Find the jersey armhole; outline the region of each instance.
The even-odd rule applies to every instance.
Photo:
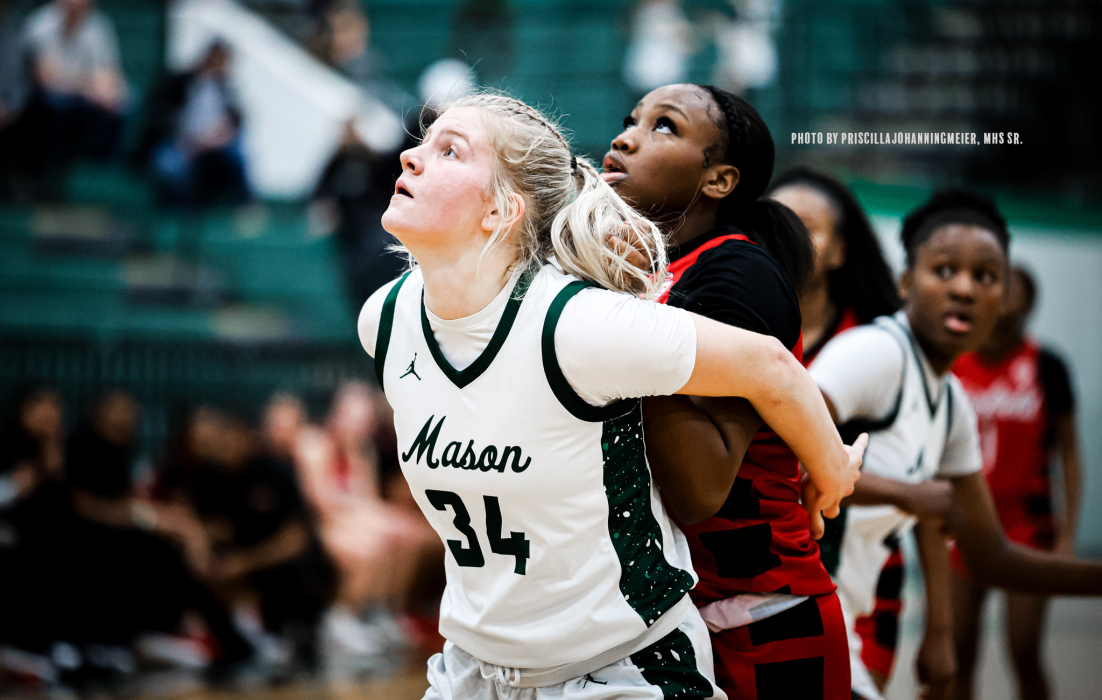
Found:
[[[406,272],[394,285],[387,295],[383,304],[376,338],[374,364],[376,378],[379,388],[385,395],[384,378],[385,363],[389,342],[392,332],[397,296],[402,286],[411,272]]]
[[[899,344],[902,355],[902,366],[899,387],[893,406],[887,415],[879,419],[855,418],[838,426],[839,433],[845,444],[852,444],[862,432],[871,434],[888,429],[895,423],[901,408],[907,372],[907,355],[908,349],[901,339],[885,327],[885,331]]]
[[[586,288],[596,286],[594,282],[582,281],[575,281],[568,284],[556,295],[549,308],[544,322],[541,339],[543,368],[549,385],[559,402],[575,417],[586,422],[601,422],[621,416],[630,411],[636,402],[631,400],[617,400],[605,406],[593,406],[580,397],[570,385],[560,367],[555,346],[555,332],[558,322],[567,303],[579,292]]]

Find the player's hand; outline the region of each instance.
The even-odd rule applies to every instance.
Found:
[[[825,530],[824,518],[836,518],[839,514],[842,500],[853,493],[854,486],[860,476],[860,469],[864,453],[868,443],[868,434],[862,433],[852,445],[844,447],[848,459],[840,470],[826,478],[816,478],[809,473],[805,473],[802,480],[802,501],[809,518],[809,526],[812,538],[817,540],[821,538]]]
[[[636,239],[630,242],[618,236],[609,234],[607,238],[610,248],[618,255],[625,256],[626,262],[636,268],[647,272],[651,271],[650,259],[640,241]]]
[[[916,659],[916,668],[918,680],[923,686],[920,696],[921,700],[943,700],[949,698],[956,673],[956,656],[951,634],[947,632],[932,632],[928,631],[923,640]]]

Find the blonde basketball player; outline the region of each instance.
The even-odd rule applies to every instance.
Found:
[[[382,223],[406,247],[416,267],[369,298],[360,315],[359,333],[393,409],[404,473],[420,506],[447,546],[447,587],[442,601],[440,628],[449,643],[429,661],[427,698],[723,698],[714,684],[708,632],[686,593],[695,583],[684,538],[666,517],[645,460],[639,396],[673,394],[744,396],[797,454],[810,473],[812,498],[831,517],[857,477],[863,441],[848,449],[841,442],[814,382],[778,341],[647,301],[665,270],[664,245],[656,228],[623,203],[585,160],[572,157],[564,138],[542,114],[518,101],[495,94],[463,98],[443,112],[419,146],[401,154],[404,170]],[[608,240],[612,235],[635,242],[653,260],[654,277],[628,264]]]

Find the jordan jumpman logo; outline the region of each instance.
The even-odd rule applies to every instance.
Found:
[[[400,376],[400,379],[410,375],[411,374],[417,378],[420,382],[421,378],[417,373],[415,369],[415,365],[417,354],[415,353],[413,358],[410,364],[405,373]]]

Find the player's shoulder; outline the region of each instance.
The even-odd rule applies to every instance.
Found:
[[[370,295],[361,308],[357,322],[357,330],[360,341],[366,352],[374,358],[375,352],[375,344],[383,306],[387,298],[398,283],[408,276],[412,280],[420,281],[421,277],[421,269],[415,269],[385,284]]]
[[[825,344],[816,359],[816,364],[824,357],[859,353],[863,355],[885,355],[889,357],[902,359],[902,344],[886,323],[878,320],[871,323],[852,327],[837,334]]]

